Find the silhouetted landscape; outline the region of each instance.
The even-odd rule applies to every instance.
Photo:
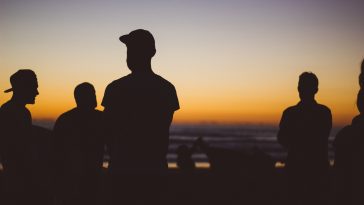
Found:
[[[0,1],[1,48],[0,105],[0,205],[186,205],[364,205],[364,50],[360,44],[363,40],[363,2],[317,1],[218,1],[71,1]]]
[[[250,154],[253,154],[255,147],[266,153],[272,158],[274,162],[284,162],[286,153],[278,143],[276,137],[278,130],[278,126],[258,125],[230,125],[208,124],[178,124],[171,126],[170,135],[170,143],[167,156],[169,167],[168,175],[170,203],[175,204],[230,204],[224,199],[231,198],[231,204],[240,201],[251,204],[263,204],[268,203],[272,204],[275,200],[277,205],[285,199],[282,187],[283,168],[281,164],[277,163],[275,170],[275,181],[268,185],[261,181],[257,184],[256,178],[252,182],[253,178],[249,175],[241,182],[236,179],[231,179],[225,183],[230,184],[234,181],[236,192],[229,190],[227,186],[217,185],[215,184],[223,182],[214,182],[218,179],[211,173],[209,161],[206,154],[198,147],[191,157],[197,166],[193,173],[185,174],[176,166],[177,155],[176,150],[178,146],[183,145],[190,147],[198,137],[202,137],[211,146],[228,150],[243,150]],[[329,142],[329,155],[331,160],[333,160],[333,153],[332,142],[336,133],[341,128],[333,128]],[[35,120],[34,124],[51,129],[55,121],[47,120]],[[105,155],[104,162],[104,181],[106,176],[109,156]],[[107,193],[104,193],[102,201],[107,201]],[[262,195],[271,197],[262,199]],[[250,167],[252,165],[249,163],[244,165]],[[219,196],[219,199],[212,196]],[[234,161],[234,163],[239,163],[239,161]]]
[[[176,150],[179,145],[186,145],[190,148],[198,137],[203,137],[206,142],[215,147],[219,147],[227,149],[237,150],[241,149],[248,150],[253,150],[254,148],[258,148],[267,153],[276,161],[280,161],[283,162],[287,154],[282,147],[277,141],[278,126],[271,125],[237,124],[201,123],[197,123],[195,124],[172,124],[170,130],[169,150],[167,157],[169,163],[175,163],[177,158]],[[330,160],[334,160],[334,152],[332,144],[337,132],[343,127],[333,127],[329,139],[329,154]],[[34,124],[48,129],[52,129],[55,121],[49,120],[34,120]],[[197,149],[193,156],[194,162],[207,162],[207,156]]]

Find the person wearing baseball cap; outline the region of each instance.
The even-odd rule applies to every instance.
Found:
[[[21,69],[23,70],[19,70],[10,77],[10,82],[12,87],[4,91],[6,93],[13,92],[13,96],[12,99],[13,101],[17,101],[22,104],[34,104],[35,102],[35,97],[39,94],[38,89],[38,84],[36,75],[33,70],[25,69]]]
[[[25,204],[29,202],[33,196],[31,193],[32,188],[32,177],[30,169],[32,167],[30,146],[31,142],[32,124],[32,119],[30,111],[26,108],[26,104],[35,104],[35,97],[39,94],[38,89],[38,85],[36,75],[32,70],[24,69],[26,70],[19,70],[10,77],[10,82],[12,87],[4,91],[6,93],[13,92],[11,99],[2,105],[0,109],[0,128],[1,132],[0,139],[0,158],[4,168],[4,183],[2,183],[6,198],[3,199],[5,204]]]
[[[151,60],[156,53],[155,40],[153,36],[149,31],[142,29],[138,29],[118,38],[127,46],[127,56],[126,63],[132,73],[114,81],[107,86],[102,103],[106,120],[108,133],[111,138],[108,147],[110,154],[110,160],[109,169],[112,177],[114,194],[112,194],[114,203],[129,202],[128,199],[133,200],[140,200],[140,204],[145,200],[149,200],[151,195],[158,196],[151,191],[159,190],[154,186],[164,184],[159,182],[154,182],[147,183],[146,181],[158,178],[144,177],[147,175],[163,175],[167,169],[167,162],[166,157],[168,149],[169,134],[169,130],[173,117],[174,112],[179,109],[179,103],[174,85],[152,71]],[[138,193],[143,193],[144,197],[140,197]],[[132,202],[138,204],[137,201]]]
[[[149,31],[141,29],[133,31],[126,35],[121,36],[119,39],[122,42],[127,46],[127,64],[132,73],[148,73],[152,72],[151,63],[151,58],[156,54],[155,41],[153,35]]]

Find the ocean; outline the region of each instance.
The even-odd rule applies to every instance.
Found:
[[[170,129],[170,138],[167,159],[170,167],[175,169],[177,156],[176,151],[179,145],[186,145],[191,148],[197,138],[201,137],[205,143],[212,147],[221,148],[231,150],[241,150],[249,152],[249,151],[258,149],[268,155],[277,162],[284,162],[287,153],[277,141],[276,137],[278,130],[278,126],[268,125],[240,124],[228,124],[206,123],[201,123],[197,124],[173,124]],[[205,168],[209,166],[207,155],[197,148],[192,156],[193,159],[196,163],[197,167]],[[332,144],[336,134],[340,128],[334,127],[331,132],[329,139],[329,157],[330,161],[333,161],[334,155]],[[54,122],[46,120],[34,120],[33,124],[47,128],[52,129]]]
[[[264,125],[238,125],[204,124],[177,124],[171,126],[170,133],[170,140],[169,151],[167,158],[169,163],[175,163],[177,157],[176,150],[178,146],[183,144],[192,147],[193,143],[198,137],[202,137],[204,141],[210,146],[232,150],[241,150],[249,152],[249,151],[258,149],[266,153],[274,160],[278,162],[283,162],[287,154],[286,150],[277,142],[277,138],[278,126]],[[334,153],[332,143],[339,128],[333,128],[329,138],[329,158],[331,162],[334,157]],[[198,148],[192,157],[195,162],[202,163],[208,161],[207,156],[200,150]]]

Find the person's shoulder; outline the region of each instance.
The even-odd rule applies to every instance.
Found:
[[[339,130],[335,137],[333,144],[334,147],[337,148],[340,146],[341,146],[348,143],[351,140],[352,134],[353,129],[351,125],[348,125]]]
[[[298,108],[299,109],[298,105],[295,105],[291,106],[287,108],[283,111],[283,114],[287,115],[292,114],[296,112],[297,112]]]
[[[326,114],[330,114],[331,116],[331,112],[330,108],[329,108],[326,106],[322,104],[317,104],[317,108],[322,112]]]
[[[317,105],[319,109],[321,109],[325,111],[331,112],[330,108],[325,105],[321,104],[318,103]]]
[[[10,104],[8,103],[10,102],[7,102],[3,104],[0,108],[0,117],[1,119],[5,119],[9,117],[13,111],[11,110],[13,110]]]
[[[131,77],[130,73],[129,75],[127,75],[115,80],[108,84],[107,88],[105,89],[111,89],[121,86],[129,81],[130,81]]]
[[[96,108],[93,112],[96,117],[101,117],[103,114],[103,112],[97,109]]]
[[[156,74],[155,73],[155,78],[164,86],[170,89],[175,89],[173,84],[161,76]]]
[[[1,106],[0,111],[2,114],[7,115],[11,115],[15,117],[31,117],[31,114],[29,110],[24,106],[20,106],[16,104],[11,101],[8,101]]]
[[[13,104],[9,101],[8,101],[4,103],[0,108],[1,111],[5,112],[9,110],[13,110],[14,108]]]
[[[97,115],[101,115],[103,112],[97,109],[94,110],[94,111]]]
[[[77,111],[76,108],[74,108],[72,109],[67,111],[63,113],[58,117],[57,121],[63,121],[71,118],[75,115]]]

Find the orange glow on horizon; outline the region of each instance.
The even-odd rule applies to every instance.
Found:
[[[162,1],[144,2],[142,7],[139,1],[124,2],[118,1],[103,2],[99,1],[53,1],[47,2],[36,0],[32,1],[3,1],[0,7],[0,71],[0,106],[12,96],[1,92],[10,86],[9,77],[19,69],[33,69],[37,75],[40,95],[36,98],[36,104],[27,106],[30,110],[34,119],[55,119],[62,113],[75,107],[73,96],[73,88],[83,82],[90,82],[95,86],[98,103],[100,104],[106,87],[112,81],[130,73],[126,61],[127,47],[119,41],[119,36],[139,28],[147,29],[154,35],[157,51],[152,60],[153,71],[173,83],[176,88],[181,108],[175,114],[173,123],[205,123],[278,124],[283,110],[299,102],[297,90],[298,77],[302,72],[311,71],[319,77],[319,85],[318,102],[328,106],[332,111],[334,124],[338,126],[348,124],[358,112],[355,105],[360,65],[363,59],[364,23],[363,10],[364,2],[358,1],[350,5],[343,1],[336,1],[326,5],[318,1],[267,1],[263,4],[253,0],[225,2],[221,1],[171,1],[167,3]],[[98,110],[103,110],[102,106],[98,106]]]

